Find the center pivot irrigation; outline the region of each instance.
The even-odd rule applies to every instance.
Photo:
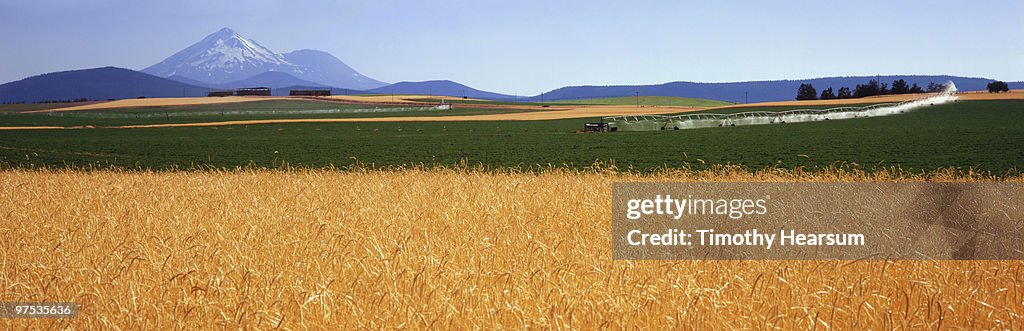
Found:
[[[878,104],[859,107],[841,107],[825,109],[799,109],[777,112],[758,111],[729,114],[702,113],[696,114],[672,115],[636,115],[605,117],[608,128],[613,131],[647,131],[672,130],[750,125],[792,123],[836,120],[885,116],[898,114],[929,106],[950,102],[956,100],[956,86],[950,81],[943,92],[918,99],[895,103]]]

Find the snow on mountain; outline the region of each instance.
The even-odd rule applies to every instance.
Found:
[[[284,54],[276,53],[252,40],[242,36],[230,28],[223,28],[157,64],[142,70],[143,72],[166,78],[174,77],[178,80],[189,79],[209,85],[219,85],[239,81],[271,71],[286,73],[300,79],[329,86],[358,89],[367,89],[382,86],[383,83],[360,74],[333,56],[325,52],[306,50]]]
[[[207,49],[199,53],[193,54],[186,60],[194,67],[215,68],[229,68],[237,64],[246,64],[257,66],[266,63],[278,65],[289,65],[288,61],[280,55],[276,54],[253,41],[244,38],[226,28],[219,33],[227,37],[218,38],[206,44],[212,45]]]
[[[300,73],[303,69],[289,62],[283,56],[268,49],[251,40],[243,37],[229,28],[224,28],[210,35],[159,63],[141,71],[161,77],[179,76],[199,81],[208,84],[220,84],[244,79],[268,71],[281,71],[291,73]]]

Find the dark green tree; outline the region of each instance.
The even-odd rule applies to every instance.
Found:
[[[879,91],[879,95],[886,95],[890,94],[891,91],[889,89],[887,84],[883,83],[882,83]]]
[[[882,90],[882,89],[877,80],[871,80],[866,84],[862,85],[860,84],[856,85],[853,95],[854,98],[859,98],[880,95]]]
[[[897,80],[893,81],[891,89],[891,94],[903,94],[910,93],[910,88],[906,81],[902,79]]]
[[[1000,81],[996,81],[989,83],[987,86],[988,91],[991,93],[1008,92],[1009,90],[1008,84],[1004,82]]]
[[[829,88],[825,89],[821,92],[820,98],[821,100],[825,100],[836,99],[836,96],[833,91],[833,88],[830,86]]]
[[[910,88],[909,93],[924,93],[924,90],[919,86],[915,83]]]
[[[796,98],[796,100],[813,100],[817,99],[817,92],[815,88],[810,84],[800,84]]]
[[[838,95],[836,96],[840,99],[848,99],[853,97],[853,95],[851,91],[848,87],[842,87],[838,90]]]
[[[926,92],[930,93],[934,93],[941,92],[945,88],[945,84],[937,84],[932,82],[927,85]]]

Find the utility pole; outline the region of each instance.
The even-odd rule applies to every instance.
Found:
[[[744,94],[744,104],[747,104],[748,102],[748,92],[745,91]]]

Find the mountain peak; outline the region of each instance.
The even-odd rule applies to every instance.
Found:
[[[274,52],[251,39],[246,38],[231,28],[225,27],[160,62],[143,70],[143,72],[166,78],[175,77],[197,81],[211,86],[240,81],[270,71],[287,73],[300,79],[336,87],[366,89],[380,86],[384,84],[371,78],[363,76],[343,63],[332,55],[323,51],[303,50],[285,54]]]
[[[203,39],[204,41],[209,40],[228,40],[233,39],[253,41],[243,36],[235,30],[228,27],[225,27],[213,33],[212,33]]]
[[[270,70],[296,73],[300,73],[302,69],[286,60],[283,56],[270,50],[254,41],[244,37],[232,29],[225,27],[207,36],[198,42],[190,46],[159,63],[143,70],[144,72],[163,77],[180,76],[208,83],[223,83],[235,81],[256,75]]]
[[[204,37],[201,41],[193,45],[200,44],[210,44],[215,43],[218,41],[227,41],[231,40],[244,41],[251,41],[232,29],[227,27],[221,29]]]

